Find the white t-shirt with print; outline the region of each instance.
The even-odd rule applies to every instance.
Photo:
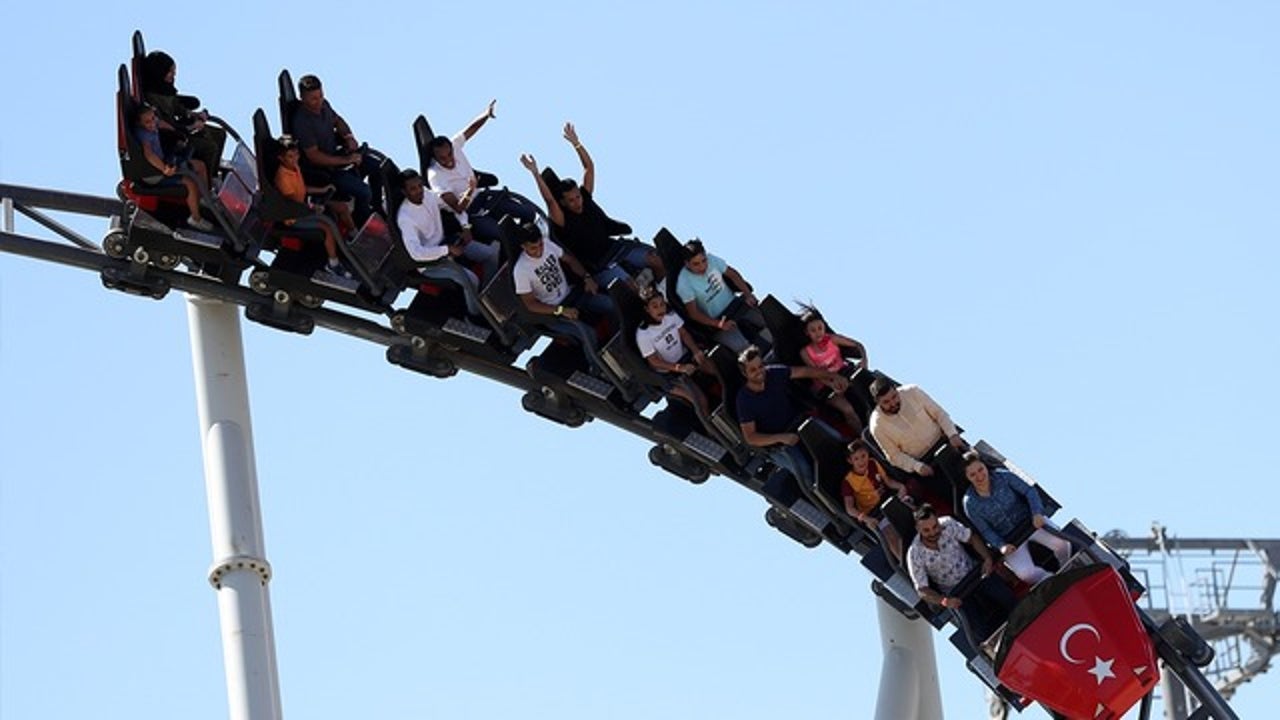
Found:
[[[570,292],[570,287],[560,261],[563,251],[559,246],[549,239],[543,239],[543,251],[540,257],[534,258],[522,251],[513,268],[513,277],[516,293],[521,295],[532,293],[538,301],[548,305],[560,305]]]
[[[636,340],[638,348],[642,357],[648,357],[656,352],[663,361],[670,363],[676,363],[683,358],[686,350],[680,336],[679,330],[684,324],[682,319],[674,312],[668,312],[660,323],[646,327],[641,327],[636,330]]]

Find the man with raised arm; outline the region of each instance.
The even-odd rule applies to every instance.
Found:
[[[978,535],[957,519],[947,516],[939,517],[931,505],[925,503],[915,511],[916,535],[907,552],[908,571],[915,588],[922,598],[931,604],[958,611],[964,616],[975,647],[991,635],[1016,604],[1016,599],[1008,585],[991,575],[996,561]],[[963,549],[966,542],[982,560],[982,578],[965,599],[954,595],[957,585],[973,571],[977,563]]]
[[[795,429],[803,418],[802,414],[789,397],[788,387],[791,379],[810,379],[824,383],[837,392],[843,392],[848,386],[848,381],[843,376],[820,369],[806,366],[765,365],[760,348],[749,345],[738,357],[739,367],[746,381],[736,397],[736,410],[741,431],[746,444],[766,450],[776,465],[789,471],[799,482],[808,483],[813,480],[813,466],[807,452],[799,445],[800,439]]]
[[[370,154],[362,149],[348,124],[331,106],[325,97],[321,82],[316,75],[305,75],[298,81],[299,105],[292,118],[292,133],[302,152],[304,176],[308,185],[319,186],[334,185],[338,193],[337,199],[352,199],[354,203],[353,217],[356,223],[361,226],[372,213],[374,192],[364,178],[377,178],[378,163]]]
[[[531,173],[543,199],[557,239],[592,271],[596,281],[606,288],[613,279],[624,279],[647,268],[652,272],[655,282],[665,277],[665,269],[656,252],[645,244],[632,240],[615,238],[631,232],[630,226],[609,217],[594,200],[595,180],[594,162],[579,138],[572,123],[566,123],[563,136],[574,148],[582,165],[583,173],[581,186],[569,178],[561,179],[557,188],[551,188],[542,176],[532,155],[522,155],[521,162]]]
[[[493,192],[478,188],[476,173],[464,149],[468,143],[490,119],[496,118],[496,98],[463,129],[451,137],[437,136],[430,141],[431,161],[427,170],[427,181],[431,188],[439,193],[444,202],[458,217],[464,229],[470,229],[474,237],[487,241],[498,241],[502,238],[498,222],[504,214],[511,214],[526,219],[528,214],[524,207],[509,199],[505,192]]]

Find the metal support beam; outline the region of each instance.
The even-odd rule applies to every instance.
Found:
[[[878,698],[874,718],[878,720],[942,720],[943,716],[936,660],[931,626],[922,619],[909,620],[882,599],[877,597],[877,606],[883,655]]]
[[[1186,689],[1175,673],[1171,672],[1166,666],[1161,676],[1161,690],[1164,720],[1187,720],[1188,714]]]
[[[266,560],[250,418],[246,375],[237,306],[188,294],[188,315],[214,560],[208,578],[217,591],[229,708],[231,720],[278,720],[282,717],[268,587],[272,569]]]

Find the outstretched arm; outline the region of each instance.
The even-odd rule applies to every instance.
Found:
[[[860,358],[858,366],[862,368],[868,368],[869,362],[866,350],[862,343],[858,341],[839,334],[833,334],[833,339],[838,346],[851,349],[857,353]]]
[[[564,227],[564,215],[550,188],[546,184],[540,174],[536,160],[532,155],[526,153],[520,156],[520,162],[532,175],[546,206],[548,216],[553,224],[559,227]]]
[[[591,157],[580,140],[572,123],[566,123],[564,130],[564,137],[574,148],[577,153],[583,168],[583,178],[581,186],[589,193],[594,194],[594,164]]]
[[[463,130],[463,134],[466,140],[470,140],[489,119],[496,117],[496,99],[490,101],[485,111],[479,115]]]
[[[844,392],[848,387],[848,380],[841,375],[827,371],[821,368],[806,366],[789,367],[791,379],[811,379],[823,383],[837,392]]]

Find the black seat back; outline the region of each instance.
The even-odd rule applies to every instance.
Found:
[[[278,101],[280,116],[280,125],[284,134],[293,134],[292,119],[298,106],[299,102],[295,87],[288,69],[283,69],[278,76]]]
[[[845,516],[842,489],[848,469],[846,443],[831,428],[820,421],[810,418],[803,422],[798,431],[815,464],[815,492],[822,500],[823,504],[841,516]]]
[[[664,388],[666,379],[662,374],[654,370],[641,355],[636,340],[636,332],[645,318],[644,302],[627,282],[615,279],[607,288],[614,305],[616,316],[616,326],[620,330],[601,352],[615,359],[625,373],[637,383],[659,391]]]
[[[135,118],[139,105],[132,93],[132,85],[128,68],[121,63],[117,75],[118,85],[116,95],[117,133],[117,147],[123,179],[130,182],[132,191],[139,195],[182,198],[186,196],[186,190],[181,184],[159,187],[149,186],[140,182],[145,178],[154,178],[162,173],[148,162],[134,131],[136,123]]]
[[[759,302],[758,306],[774,340],[773,351],[778,362],[789,365],[803,365],[801,350],[808,342],[803,327],[797,315],[788,309],[772,295],[768,295]]]
[[[419,171],[425,180],[433,158],[431,153],[430,144],[435,135],[425,115],[419,115],[413,122],[413,132],[419,160]]]
[[[667,270],[666,281],[666,288],[668,303],[683,313],[684,305],[676,293],[676,286],[679,275],[684,269],[683,246],[677,237],[664,226],[656,234],[653,242],[659,256]]]
[[[136,99],[142,99],[141,82],[142,64],[146,54],[145,44],[141,30],[135,30],[131,39],[131,43],[132,53],[130,67],[133,77],[133,81],[131,87],[132,96]]]
[[[845,442],[835,430],[818,418],[808,418],[797,428],[803,445],[814,462],[813,486],[801,489],[821,507],[825,508],[834,521],[845,530],[863,528],[845,513],[841,489],[848,468]]]
[[[279,145],[271,131],[264,111],[259,108],[253,115],[253,132],[254,150],[257,161],[258,189],[259,193],[258,212],[265,223],[279,223],[280,221],[302,217],[310,212],[309,208],[286,197],[277,188],[275,182],[276,173],[279,167]]]

